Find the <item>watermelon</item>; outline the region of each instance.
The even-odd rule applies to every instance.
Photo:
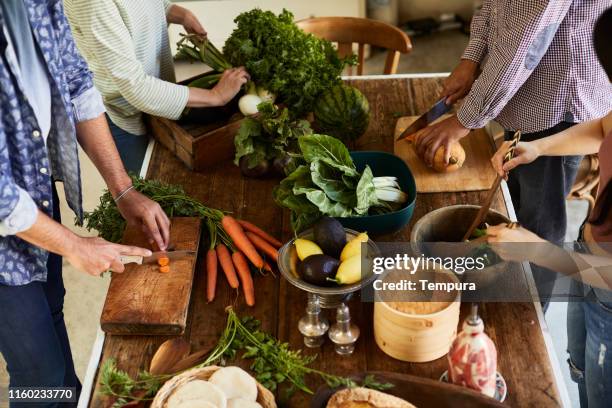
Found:
[[[315,103],[314,112],[315,126],[319,132],[334,136],[344,141],[348,141],[355,140],[365,133],[369,125],[370,111],[367,98],[357,89],[353,87],[341,84],[333,87],[322,93],[317,99]]]

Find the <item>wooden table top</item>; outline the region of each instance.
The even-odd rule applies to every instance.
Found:
[[[350,304],[352,317],[362,331],[353,356],[338,356],[329,340],[319,349],[305,349],[296,321],[304,314],[306,294],[293,287],[280,277],[257,277],[255,283],[257,303],[255,307],[248,309],[241,296],[236,301],[236,295],[222,279],[218,285],[216,301],[208,305],[205,298],[205,274],[198,265],[185,337],[192,344],[192,351],[213,347],[226,323],[225,307],[234,303],[239,315],[251,315],[260,320],[263,329],[309,354],[318,354],[314,367],[336,374],[349,375],[367,370],[390,371],[437,379],[447,367],[446,357],[427,363],[408,363],[395,360],[384,354],[375,343],[372,330],[372,305],[354,300]],[[526,407],[548,407],[561,405],[561,400],[535,307],[532,303],[490,303],[481,305],[481,313],[488,333],[498,348],[498,369],[505,377],[508,387],[507,406]],[[156,144],[146,177],[184,186],[188,194],[211,206],[233,212],[236,216],[252,221],[276,236],[288,239],[291,233],[288,214],[273,203],[271,192],[278,180],[243,179],[238,168],[230,162],[202,173],[191,172],[166,149]],[[429,77],[425,78],[352,79],[347,82],[357,87],[368,97],[372,111],[372,119],[368,131],[358,142],[356,149],[392,151],[394,127],[397,117],[422,114],[434,103],[441,89],[443,78]],[[167,337],[155,336],[115,336],[107,335],[104,344],[100,363],[114,357],[119,367],[134,375],[140,370],[148,368],[153,353]],[[487,194],[483,192],[473,192],[419,194],[411,225],[425,214],[440,207],[456,204],[479,204]],[[308,407],[309,396],[299,392],[292,397],[289,407]],[[409,241],[410,225],[400,232],[380,241]],[[90,406],[103,407],[109,403],[94,390]],[[507,213],[502,193],[495,197],[493,208]],[[315,390],[320,383],[313,380],[309,385]],[[462,307],[462,321],[466,313],[468,304]]]

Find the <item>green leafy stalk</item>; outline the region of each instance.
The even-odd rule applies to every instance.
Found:
[[[217,72],[222,72],[228,69],[232,68],[232,66],[223,55],[216,46],[205,37],[195,34],[181,34],[181,38],[177,44],[177,55],[189,59],[203,62]]]
[[[152,200],[158,203],[169,217],[198,217],[205,221],[211,241],[220,241],[230,248],[233,248],[232,240],[222,227],[221,222],[224,213],[220,210],[209,207],[198,201],[188,196],[181,186],[166,184],[156,180],[148,180],[132,175],[132,181],[135,189]],[[126,224],[110,192],[106,190],[101,197],[99,205],[91,212],[86,212],[84,217],[85,227],[89,230],[97,230],[101,237],[111,242],[119,242],[122,237]]]

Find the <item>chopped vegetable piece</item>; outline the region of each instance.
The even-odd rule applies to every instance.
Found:
[[[160,266],[159,268],[159,272],[162,273],[169,273],[170,271],[170,266],[168,265],[164,265],[166,266]]]
[[[165,266],[169,265],[170,261],[169,257],[163,256],[159,258],[158,257],[157,263],[158,261],[159,266]]]

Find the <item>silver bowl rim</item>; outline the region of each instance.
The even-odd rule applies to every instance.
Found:
[[[313,229],[311,228],[303,231],[282,246],[279,250],[278,263],[278,267],[283,277],[294,286],[309,293],[326,296],[345,295],[358,291],[371,284],[377,278],[376,274],[372,273],[365,279],[353,284],[335,287],[324,287],[311,284],[301,279],[294,277],[292,273],[284,268],[285,258],[289,257],[290,251],[296,238],[300,238],[312,234]],[[368,243],[375,256],[380,253],[379,248],[370,237]],[[355,236],[359,234],[360,232],[344,227],[345,232]]]

